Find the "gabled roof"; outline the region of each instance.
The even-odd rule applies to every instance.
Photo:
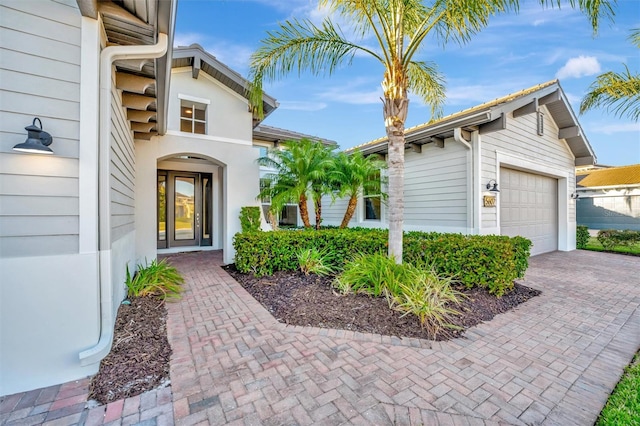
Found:
[[[241,96],[247,99],[247,90],[249,86],[249,81],[244,78],[238,73],[227,66],[218,60],[198,44],[193,44],[187,47],[178,47],[173,50],[173,55],[172,68],[191,67],[193,78],[197,78],[201,70],[217,80]],[[276,99],[264,93],[263,96],[263,103],[264,119],[279,106]],[[261,121],[254,117],[254,126],[258,125]]]
[[[558,81],[553,80],[479,105],[447,116],[440,119],[412,127],[405,130],[406,148],[416,145],[420,145],[441,141],[452,136],[456,127],[469,132],[477,130],[482,134],[505,129],[508,114],[512,113],[514,118],[536,112],[540,106],[545,105],[560,130],[558,137],[565,140],[576,158],[575,165],[595,164],[596,157]],[[386,136],[352,148],[346,151],[360,150],[365,154],[382,153],[386,152],[388,140]]]
[[[130,127],[136,139],[150,139],[153,135],[165,133],[170,70],[177,0],[119,0],[109,1],[87,0],[75,0],[83,16],[96,19],[100,16],[107,38],[107,46],[153,45],[158,42],[158,33],[165,33],[168,38],[167,53],[158,59],[126,60],[115,61],[116,73],[116,87],[123,91],[122,102],[130,119]]]
[[[320,142],[327,146],[337,146],[337,142],[330,140],[293,131],[260,124],[254,128],[253,135],[254,139],[270,142],[274,142],[278,143],[290,140],[295,140],[308,139]]]
[[[593,187],[621,186],[630,185],[640,185],[640,164],[616,167],[576,172],[577,186],[582,188]]]

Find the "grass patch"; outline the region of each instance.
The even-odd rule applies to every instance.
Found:
[[[616,246],[610,250],[606,250],[596,237],[590,237],[585,248],[586,250],[597,251],[607,251],[621,253],[630,254],[640,256],[640,244],[638,244],[627,246]]]
[[[640,352],[637,353],[632,362],[626,369],[620,381],[615,388],[601,413],[596,425],[597,426],[640,425]]]

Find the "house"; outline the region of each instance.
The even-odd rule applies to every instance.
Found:
[[[576,173],[577,186],[576,191],[578,196],[577,203],[577,223],[588,227],[592,230],[611,229],[640,231],[640,164],[592,169],[578,169]]]
[[[574,250],[576,224],[575,201],[575,166],[595,164],[596,157],[558,81],[554,80],[406,130],[404,209],[404,229],[472,234],[522,235],[533,240],[532,255],[557,250]],[[358,211],[351,222],[351,226],[386,227],[387,223],[385,207],[379,194],[365,194],[360,201]],[[386,156],[388,140],[384,137],[353,148],[367,155]],[[338,225],[345,210],[346,200],[341,200],[326,208],[323,216],[325,224]]]
[[[248,82],[197,45],[172,49],[177,0],[98,1],[94,0],[0,0],[0,134],[0,396],[93,375],[111,347],[115,315],[126,294],[124,286],[127,269],[156,258],[157,254],[175,251],[222,249],[226,263],[233,260],[232,236],[240,230],[239,213],[242,206],[258,206],[260,170],[255,164],[260,148],[273,146],[285,138],[307,136],[263,125],[252,113],[245,92]],[[265,94],[263,108],[266,117],[277,108],[277,101]],[[24,149],[47,155],[24,154]]]

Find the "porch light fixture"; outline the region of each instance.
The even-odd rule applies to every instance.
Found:
[[[575,192],[571,194],[570,197],[570,198],[576,200],[574,199],[578,199],[580,195],[576,192]]]
[[[53,139],[50,134],[42,130],[42,124],[39,118],[35,117],[32,124],[24,128],[29,132],[25,142],[14,146],[12,150],[20,152],[51,155],[53,152],[49,147],[51,144]],[[39,127],[35,125],[37,120]]]
[[[498,193],[500,192],[498,188],[498,185],[495,179],[491,179],[486,185],[486,189],[490,191],[488,192]],[[493,186],[492,184],[493,181]]]

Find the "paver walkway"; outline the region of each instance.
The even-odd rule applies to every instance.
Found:
[[[464,338],[442,343],[280,324],[219,266],[220,254],[202,253],[173,256],[169,260],[183,272],[188,284],[182,302],[169,305],[168,331],[173,350],[171,370],[175,422],[179,424],[338,424],[506,424],[593,425],[609,394],[640,344],[640,258],[582,251],[549,253],[531,258],[525,284],[544,292],[517,309],[467,331]]]
[[[477,425],[503,424],[592,425],[614,386],[640,344],[640,258],[626,256],[577,251],[568,253],[559,252],[532,257],[524,284],[544,291],[542,295],[509,312],[467,331],[464,338],[442,343],[280,324],[220,267],[221,253],[204,252],[175,255],[168,257],[186,276],[186,289],[182,301],[169,304],[168,333],[173,352],[171,363],[171,386],[92,409],[85,408],[88,379],[0,398],[0,425],[27,424],[64,425],[72,424],[147,425],[174,424],[374,424]]]

